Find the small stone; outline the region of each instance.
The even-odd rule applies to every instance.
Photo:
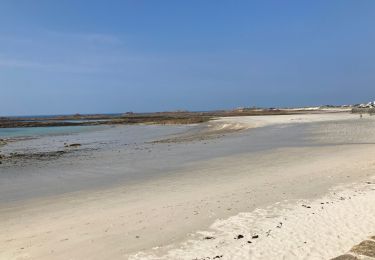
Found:
[[[240,234],[240,235],[237,236],[236,239],[240,239],[244,238],[244,236]]]
[[[256,239],[259,238],[259,235],[254,235],[253,234],[252,239]]]
[[[82,145],[78,143],[72,143],[74,144],[66,145],[64,146],[66,147],[78,147]]]

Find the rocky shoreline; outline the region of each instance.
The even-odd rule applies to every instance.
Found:
[[[128,113],[121,115],[78,115],[55,116],[45,117],[0,117],[0,128],[40,127],[69,126],[111,125],[151,124],[195,124],[209,121],[214,118],[219,117],[246,116],[277,115],[306,114],[306,110],[278,109],[238,109],[240,110],[201,112],[167,112],[145,113]],[[323,112],[318,110],[316,111],[311,111],[308,113],[319,113]]]
[[[74,152],[78,150],[74,148],[76,148],[78,144],[72,144],[72,146],[66,146],[65,149],[61,150],[51,151],[40,152],[36,152],[28,153],[30,152],[22,153],[16,153],[18,152],[7,154],[8,155],[2,154],[0,152],[0,163],[4,166],[27,163],[25,162],[30,161],[49,161],[53,159],[57,159],[67,154],[73,153]]]

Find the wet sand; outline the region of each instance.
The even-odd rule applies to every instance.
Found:
[[[335,226],[337,222],[327,214],[328,218],[314,219],[304,225],[302,217],[305,212],[293,211],[304,200],[304,205],[311,205],[331,194],[333,187],[347,185],[347,190],[352,191],[355,183],[364,183],[370,180],[375,168],[374,130],[375,122],[371,117],[360,119],[356,116],[344,113],[328,115],[271,116],[264,119],[260,117],[226,118],[211,123],[218,127],[228,127],[241,125],[241,131],[220,132],[213,138],[185,139],[191,130],[196,136],[195,126],[155,135],[133,142],[108,140],[108,136],[118,136],[124,129],[114,128],[93,135],[99,141],[101,133],[105,144],[84,142],[94,138],[77,135],[54,139],[53,144],[57,147],[67,141],[73,143],[79,139],[83,145],[75,152],[51,161],[24,161],[20,164],[1,166],[0,259],[111,259],[144,258],[181,259],[181,251],[189,259],[213,259],[218,256],[223,259],[262,259],[262,250],[273,247],[280,259],[287,253],[309,252],[311,256],[333,257],[347,251],[356,243],[366,238],[367,233],[375,230],[371,225],[371,217],[366,231],[347,228],[340,238],[334,238],[339,246],[316,249],[320,244],[312,243],[298,245],[301,250],[286,250],[279,244],[260,239],[259,245],[255,243],[246,244],[245,251],[241,251],[244,246],[235,236],[242,235],[248,239],[254,235],[265,237],[268,230],[260,229],[270,223],[259,220],[256,230],[248,221],[261,209],[292,208],[289,212],[277,212],[273,220],[286,214],[298,216],[302,224],[290,229],[300,235],[297,239],[310,238],[304,227],[327,221],[322,227]],[[7,152],[17,148],[50,149],[51,140],[37,139],[26,143],[15,143],[5,148]],[[182,142],[153,143],[153,141],[169,139],[171,135],[175,138],[182,136]],[[230,229],[217,235],[218,218]],[[243,222],[230,221],[240,212],[247,212]],[[294,241],[293,233],[281,232],[277,237]],[[216,248],[218,239],[204,239],[207,235],[221,237],[222,246]],[[212,233],[196,234],[196,230],[205,230]],[[339,210],[353,212],[348,205]],[[262,219],[272,219],[272,214],[265,214]],[[333,240],[329,234],[321,238]],[[373,198],[372,192],[364,198]]]

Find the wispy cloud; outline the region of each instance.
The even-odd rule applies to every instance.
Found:
[[[24,69],[67,72],[88,73],[105,71],[109,65],[113,65],[111,61],[117,56],[123,56],[126,51],[123,45],[123,40],[115,35],[99,33],[76,33],[41,30],[29,35],[0,35],[0,48],[3,53],[0,53],[0,68]]]
[[[49,30],[45,32],[47,36],[59,39],[63,39],[67,41],[79,43],[90,44],[111,45],[120,45],[124,43],[122,39],[121,38],[117,36],[112,34],[98,33],[89,33],[83,32],[77,33],[65,32],[51,31]]]
[[[16,69],[39,70],[53,72],[58,72],[81,73],[97,73],[102,71],[102,68],[94,65],[75,64],[63,63],[45,62],[41,62],[30,60],[14,59],[0,58],[0,68]]]
[[[38,69],[46,67],[43,64],[35,62],[23,60],[9,59],[0,58],[0,67],[13,68],[27,68]]]

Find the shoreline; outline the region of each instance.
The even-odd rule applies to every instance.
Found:
[[[247,116],[286,115],[311,114],[334,113],[348,113],[348,108],[330,108],[332,109],[319,108],[307,109],[299,108],[297,109],[256,109],[234,110],[224,110],[201,112],[190,112],[186,111],[176,112],[133,113],[116,114],[72,115],[55,116],[29,117],[0,117],[0,128],[17,128],[40,127],[82,126],[107,125],[131,125],[148,124],[171,125],[176,125],[197,124],[211,121],[216,118],[225,117]]]
[[[18,194],[25,194],[20,197],[30,198],[35,196],[43,196],[85,190],[122,185],[133,180],[141,181],[160,176],[172,176],[182,168],[194,167],[194,163],[211,159],[247,153],[256,153],[288,146],[298,147],[312,144],[308,139],[310,128],[320,122],[324,124],[336,125],[336,120],[340,120],[346,124],[355,125],[350,121],[359,119],[351,114],[332,114],[314,115],[305,115],[255,117],[225,118],[204,125],[188,126],[120,126],[108,128],[103,130],[70,135],[48,136],[11,143],[2,149],[4,156],[2,167],[6,176],[10,176],[0,183],[1,197],[0,201],[13,200],[14,195],[18,198]],[[249,121],[261,120],[262,126],[256,127]],[[67,147],[71,143],[80,145],[79,146]],[[241,119],[240,126],[234,121]],[[143,138],[133,138],[134,134]],[[103,172],[109,171],[102,178]],[[357,122],[365,123],[365,119]],[[39,183],[44,183],[42,188]]]
[[[251,212],[258,208],[263,208],[285,200],[313,199],[321,197],[338,184],[348,184],[367,180],[374,167],[375,150],[370,138],[363,138],[364,130],[372,132],[373,120],[367,119],[353,122],[354,116],[339,115],[344,119],[339,125],[336,117],[312,122],[308,129],[312,127],[315,146],[282,147],[251,153],[243,152],[189,163],[182,168],[161,176],[130,185],[121,185],[100,189],[70,193],[2,206],[0,213],[0,259],[13,259],[25,257],[40,259],[51,259],[81,258],[100,259],[107,258],[126,259],[140,251],[150,252],[150,249],[157,246],[165,253],[174,246],[186,240],[198,230],[207,230],[216,219],[221,218],[225,219],[243,212]],[[256,133],[249,131],[249,136],[237,137],[230,135],[216,139],[207,145],[209,149],[222,147],[228,149],[227,144],[239,143]],[[267,118],[269,124],[277,124],[275,130],[282,129],[291,123],[307,123],[298,116],[292,118]],[[185,144],[160,144],[166,148],[170,146],[193,147],[198,144],[203,145],[202,141],[192,142]],[[248,122],[246,118],[242,118],[240,123],[252,126],[254,122]],[[343,139],[353,143],[341,144]],[[108,171],[118,166],[111,164]],[[201,146],[197,146],[196,151],[201,151]],[[176,154],[173,150],[168,155]],[[346,130],[340,131],[343,126]],[[315,127],[324,131],[318,131]]]

